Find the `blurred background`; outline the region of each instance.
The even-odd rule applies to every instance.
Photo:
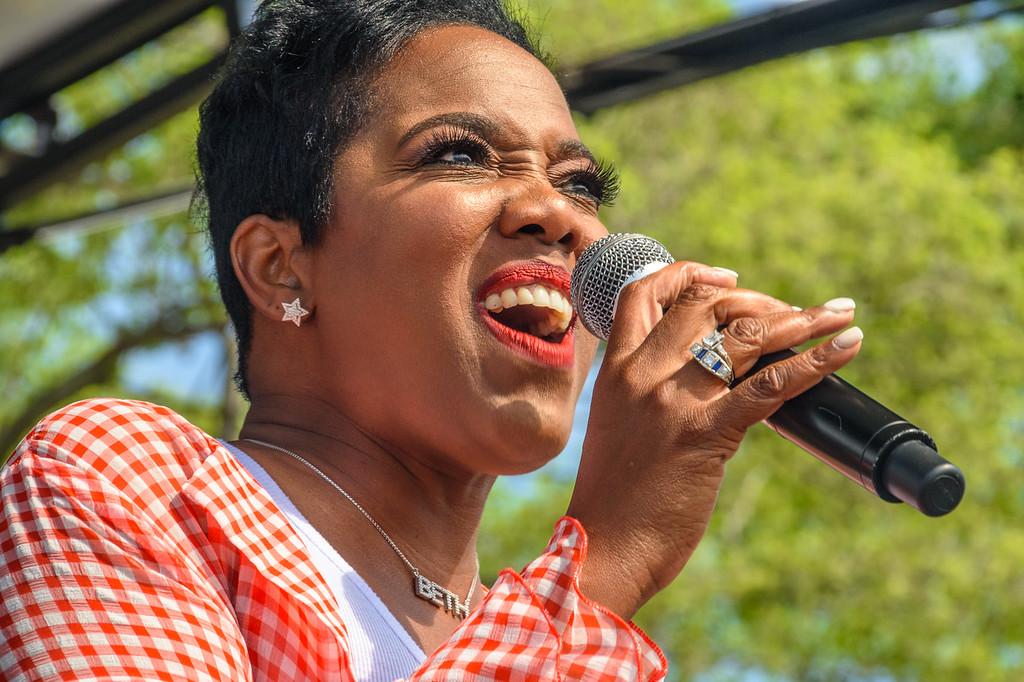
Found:
[[[1020,477],[1024,444],[1024,1],[818,0],[783,4],[758,0],[523,0],[519,4],[556,60],[584,141],[622,171],[622,195],[602,216],[611,231],[649,232],[680,258],[736,269],[741,283],[805,308],[840,295],[856,298],[865,346],[842,376],[927,431],[967,478],[967,496],[954,512],[937,520],[875,498],[762,426],[754,429],[730,468],[709,533],[678,581],[642,610],[637,620],[666,651],[674,680],[763,682],[781,680],[1024,680],[1024,489]],[[0,0],[0,459],[45,413],[76,399],[102,394],[167,404],[215,435],[232,438],[246,409],[231,381],[233,351],[202,230],[188,219],[197,110],[229,40],[251,13],[251,2],[84,0],[73,2]],[[586,417],[586,395],[566,453],[535,475],[499,481],[486,515],[481,551],[485,581],[536,556],[568,500]]]

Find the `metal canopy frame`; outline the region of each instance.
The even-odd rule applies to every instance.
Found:
[[[72,26],[53,36],[45,43],[0,68],[0,121],[14,113],[46,108],[50,96],[169,31],[212,6],[225,4],[219,0],[176,0],[169,2],[146,0],[122,0],[79,24]]]
[[[808,0],[737,20],[657,44],[592,62],[570,71],[562,79],[570,105],[574,110],[590,115],[601,109],[637,99],[651,94],[789,55],[818,48],[958,23],[959,15],[942,12],[958,6],[972,4],[977,0]]]
[[[961,14],[950,9],[965,5],[991,6],[981,0],[804,0],[657,44],[592,62],[568,71],[561,79],[571,107],[584,115],[665,90],[806,50],[911,31],[964,23]],[[240,31],[240,5],[248,11],[252,0],[121,0],[55,36],[9,64],[0,64],[0,121],[19,112],[45,125],[53,114],[48,101],[54,94],[213,6],[223,7],[232,37]],[[223,53],[68,141],[48,140],[40,155],[19,157],[0,178],[0,212],[113,149],[202,98],[224,58]],[[41,225],[4,230],[0,213],[0,251],[32,238],[37,231],[53,226]],[[975,13],[975,21],[1010,12],[1024,12],[1024,1],[1003,4],[987,16]]]
[[[224,8],[230,34],[237,34],[239,26],[233,0],[121,0],[80,23],[69,27],[46,42],[0,69],[0,121],[16,113],[29,115],[42,130],[52,132],[56,117],[49,102],[53,95],[175,28],[209,8],[219,6]],[[211,85],[222,60],[222,55],[179,77],[71,139],[61,141],[44,135],[40,154],[15,156],[0,179],[0,211],[5,209],[117,147],[199,100]]]

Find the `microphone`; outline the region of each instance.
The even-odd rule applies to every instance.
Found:
[[[885,501],[906,503],[928,516],[935,517],[949,513],[958,505],[964,494],[965,480],[961,470],[940,455],[931,436],[872,399],[833,373],[802,394],[787,401],[764,421],[775,431]],[[644,235],[621,233],[610,235],[591,244],[581,255],[572,273],[571,294],[573,306],[586,328],[599,338],[608,340],[619,295],[625,285],[675,261],[670,254],[658,241]],[[794,351],[787,350],[762,356],[750,371],[748,376],[773,363],[794,355]]]

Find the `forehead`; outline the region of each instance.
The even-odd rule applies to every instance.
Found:
[[[577,134],[562,91],[554,77],[540,61],[517,45],[500,36],[476,27],[454,26],[429,30],[412,39],[378,77],[375,112],[368,127],[391,126],[406,130],[431,117],[451,111],[474,112],[500,123],[503,134],[538,138],[548,136],[577,139]]]

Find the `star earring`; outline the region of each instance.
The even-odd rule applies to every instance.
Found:
[[[292,321],[297,327],[301,326],[301,322],[303,318],[310,314],[309,311],[303,308],[298,297],[292,303],[282,303],[285,311],[282,321]]]

